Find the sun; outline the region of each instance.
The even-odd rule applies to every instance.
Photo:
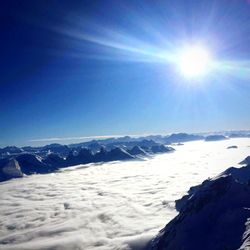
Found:
[[[212,60],[212,58],[210,52],[206,48],[199,46],[193,46],[183,50],[180,54],[178,60],[178,65],[181,72],[185,77],[191,77],[189,78],[199,77],[205,75],[209,70]]]

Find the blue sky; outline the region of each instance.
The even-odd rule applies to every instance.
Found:
[[[30,1],[7,1],[1,4],[1,48],[0,73],[1,77],[0,86],[0,146],[38,144],[30,140],[59,137],[76,137],[100,135],[155,134],[183,131],[190,132],[250,128],[250,60],[250,4],[244,0],[225,0],[197,1],[193,0],[159,1],[64,1]],[[218,67],[201,79],[185,79],[179,73],[171,60],[184,44],[191,44],[200,42],[209,47],[218,63]]]

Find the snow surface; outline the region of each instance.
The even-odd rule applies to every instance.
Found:
[[[15,179],[0,184],[0,198],[1,202],[0,211],[0,249],[63,249],[96,249],[100,250],[109,249],[139,249],[177,214],[174,207],[174,201],[182,197],[190,187],[198,184],[208,177],[213,177],[231,166],[240,167],[237,163],[249,155],[250,138],[242,138],[223,141],[206,142],[202,141],[187,142],[182,146],[176,146],[176,152],[159,155],[144,161],[112,162],[114,163],[81,165],[64,169],[58,173],[28,176],[22,179]],[[233,144],[239,147],[233,151],[226,148]]]
[[[239,168],[229,168],[224,173],[214,178],[205,180],[201,185],[191,187],[189,191],[189,195],[183,197],[178,203],[182,202],[178,206],[180,213],[164,227],[151,243],[149,249],[154,250],[171,250],[175,249],[190,250],[200,249],[205,250],[235,250],[241,247],[243,237],[245,241],[243,245],[247,244],[248,239],[245,240],[248,229],[246,230],[245,224],[250,217],[250,202],[249,171],[250,166]],[[242,248],[247,250],[249,248]]]

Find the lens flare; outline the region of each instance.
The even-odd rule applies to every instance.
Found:
[[[178,64],[181,72],[185,77],[197,77],[201,76],[205,74],[209,71],[210,63],[211,65],[212,60],[211,56],[208,50],[202,47],[198,46],[194,46],[184,50],[180,55],[178,60]]]

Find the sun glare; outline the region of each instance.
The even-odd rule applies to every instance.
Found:
[[[197,46],[193,46],[184,50],[180,55],[178,61],[179,67],[182,74],[186,77],[192,77],[190,78],[202,76],[207,73],[212,60],[209,51],[202,47]]]

